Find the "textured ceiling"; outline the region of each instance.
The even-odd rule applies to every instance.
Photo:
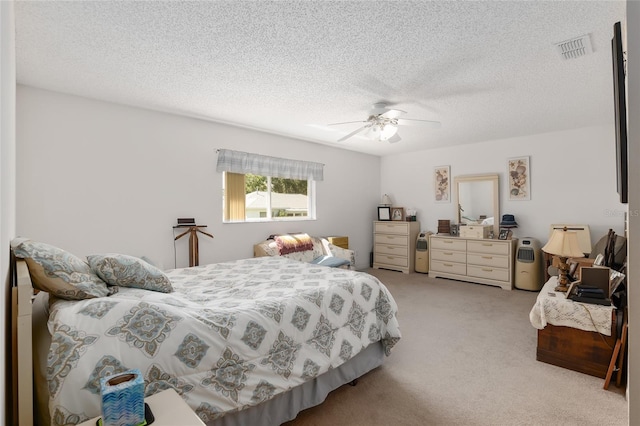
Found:
[[[613,23],[624,20],[624,1],[483,1],[479,2],[445,1],[215,1],[209,2],[17,1],[15,8],[18,83],[93,98],[228,123],[377,155],[384,155],[579,127],[613,124],[613,105],[610,44]],[[373,102],[385,101],[407,113],[404,118],[441,121],[441,129],[416,126],[400,127],[401,142],[391,144],[358,136],[339,143],[335,141],[358,128],[358,124],[332,126],[328,123],[365,120]],[[554,44],[588,33],[594,53],[571,60],[561,60]]]

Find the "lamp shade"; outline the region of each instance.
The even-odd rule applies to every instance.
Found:
[[[546,245],[541,249],[546,253],[566,258],[573,257],[584,257],[584,254],[581,250],[578,241],[577,233],[573,231],[568,231],[566,229],[555,229]]]
[[[382,198],[381,205],[382,206],[391,206],[392,204],[390,197],[386,194],[384,194]]]

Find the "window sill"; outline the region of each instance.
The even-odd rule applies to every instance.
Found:
[[[253,223],[262,223],[285,222],[296,222],[315,221],[315,218],[298,218],[292,217],[294,218],[262,219],[253,219],[241,221],[223,221],[222,224],[232,224]]]

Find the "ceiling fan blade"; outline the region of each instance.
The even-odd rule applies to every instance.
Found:
[[[428,126],[433,128],[437,128],[441,127],[441,122],[428,120],[408,119],[398,119],[398,125],[428,125]]]
[[[358,121],[342,122],[327,124],[327,126],[331,126],[348,124],[361,123],[365,123],[368,121],[364,120],[360,120]]]
[[[394,109],[390,109],[385,112],[381,114],[380,113],[380,117],[389,118],[389,119],[393,119],[397,118],[406,113],[405,111]]]
[[[390,143],[396,143],[400,141],[401,139],[401,138],[397,133],[387,140]]]
[[[367,128],[371,126],[369,125],[365,125],[352,132],[345,136],[337,140],[339,141],[336,142],[341,142],[353,136]]]

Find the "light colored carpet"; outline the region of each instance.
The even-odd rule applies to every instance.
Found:
[[[399,319],[403,337],[382,366],[362,377],[355,387],[346,385],[331,393],[324,403],[302,412],[287,426],[360,425],[492,425],[582,425],[628,425],[627,404],[623,389],[618,389],[613,382],[608,390],[603,390],[604,380],[544,363],[535,360],[537,332],[529,323],[529,314],[538,293],[519,290],[507,291],[494,287],[441,279],[431,279],[421,273],[406,274],[390,271],[369,269],[369,273],[378,277],[390,290],[399,306]]]

